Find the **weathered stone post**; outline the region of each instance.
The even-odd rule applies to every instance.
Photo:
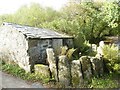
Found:
[[[102,59],[97,58],[95,57],[91,57],[90,59],[92,64],[93,74],[96,76],[101,76],[99,75],[103,74],[103,63]]]
[[[92,69],[90,59],[88,56],[83,56],[79,59],[82,66],[82,68],[83,78],[86,79],[90,80],[90,79],[92,75]]]
[[[53,50],[52,48],[48,48],[46,49],[48,64],[49,62],[49,67],[52,74],[52,75],[55,79],[56,80],[58,81],[57,70],[56,62]]]
[[[66,55],[63,55],[59,56],[58,70],[59,74],[58,77],[59,75],[59,82],[64,85],[66,86],[70,86],[71,84],[71,76],[70,72],[71,74],[70,70],[70,66],[69,61]]]
[[[83,77],[82,72],[81,68],[82,70],[81,65],[79,60],[73,60],[71,64],[71,70],[72,78],[72,82],[73,86],[77,87],[81,86],[83,82]]]

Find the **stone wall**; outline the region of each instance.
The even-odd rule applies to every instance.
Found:
[[[49,63],[49,67],[51,71],[53,76],[58,77],[54,79],[57,79],[55,80],[61,83],[62,85],[66,87],[69,86],[80,87],[84,84],[86,83],[91,81],[91,77],[96,76],[104,75],[103,74],[103,62],[102,58],[93,57],[87,56],[83,56],[78,59],[79,60],[74,60],[70,61],[67,57],[66,55],[62,55],[57,58],[59,59],[55,59],[55,58],[54,54],[53,49],[49,48],[51,49],[47,49],[47,55],[48,59],[47,57]],[[86,81],[87,79],[87,82]]]
[[[13,62],[17,63],[19,66],[27,71],[30,71],[30,66],[31,68],[29,61],[29,57],[27,52],[28,48],[28,41],[26,40],[24,35],[20,32],[9,26],[8,27],[6,26],[1,26],[0,31],[0,59],[5,60],[10,63]]]

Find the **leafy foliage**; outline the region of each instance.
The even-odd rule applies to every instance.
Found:
[[[117,81],[119,77],[116,73],[116,76],[112,74],[109,75],[107,75],[101,78],[93,78],[91,83],[88,85],[90,89],[91,88],[118,88],[120,86],[118,81]],[[113,78],[117,77],[116,78],[116,79]]]
[[[105,45],[103,49],[104,56],[108,61],[108,66],[111,71],[115,71],[120,72],[120,67],[119,69],[120,63],[120,58],[119,54],[118,47],[117,47],[113,44],[111,45]]]
[[[0,20],[1,24],[3,22],[11,22],[19,24],[32,26],[37,27],[39,27],[40,24],[44,22],[49,22],[55,19],[59,16],[58,12],[57,12],[54,10],[50,8],[42,8],[40,5],[36,3],[33,3],[29,6],[25,6],[27,5],[22,6],[16,13],[8,15],[4,15],[0,16]]]
[[[119,12],[119,6],[116,3],[106,2],[104,5],[104,6],[102,6],[101,10],[103,11],[101,12],[99,17],[103,17],[103,21],[106,21],[108,23],[108,26],[112,27],[112,28],[118,27],[118,23],[117,22],[119,21],[119,15],[120,15],[120,12]],[[104,16],[104,17],[103,16]]]
[[[65,55],[67,53],[68,47],[67,46],[63,46],[62,48],[61,46],[61,55]]]
[[[72,61],[72,55],[75,50],[74,48],[70,49],[69,49],[66,54],[66,55],[70,61],[71,59]]]
[[[67,46],[63,46],[62,48],[61,46],[61,55],[66,55],[69,60],[72,60],[73,54],[74,53],[76,49],[72,48],[70,50]]]

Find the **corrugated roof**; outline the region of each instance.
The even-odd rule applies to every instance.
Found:
[[[20,32],[22,32],[25,36],[26,34],[27,38],[34,38],[32,39],[37,38],[42,38],[40,39],[49,38],[72,38],[74,37],[63,34],[57,32],[52,30],[41,28],[39,28],[27,26],[17,25],[19,24],[8,23],[4,22],[3,25],[6,26],[12,26],[10,27],[14,28]]]

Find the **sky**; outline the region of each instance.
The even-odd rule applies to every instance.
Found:
[[[0,14],[9,14],[13,13],[19,9],[20,7],[24,5],[28,5],[33,2],[38,3],[42,6],[45,7],[51,7],[56,10],[59,10],[62,6],[66,4],[68,0],[0,0]]]

